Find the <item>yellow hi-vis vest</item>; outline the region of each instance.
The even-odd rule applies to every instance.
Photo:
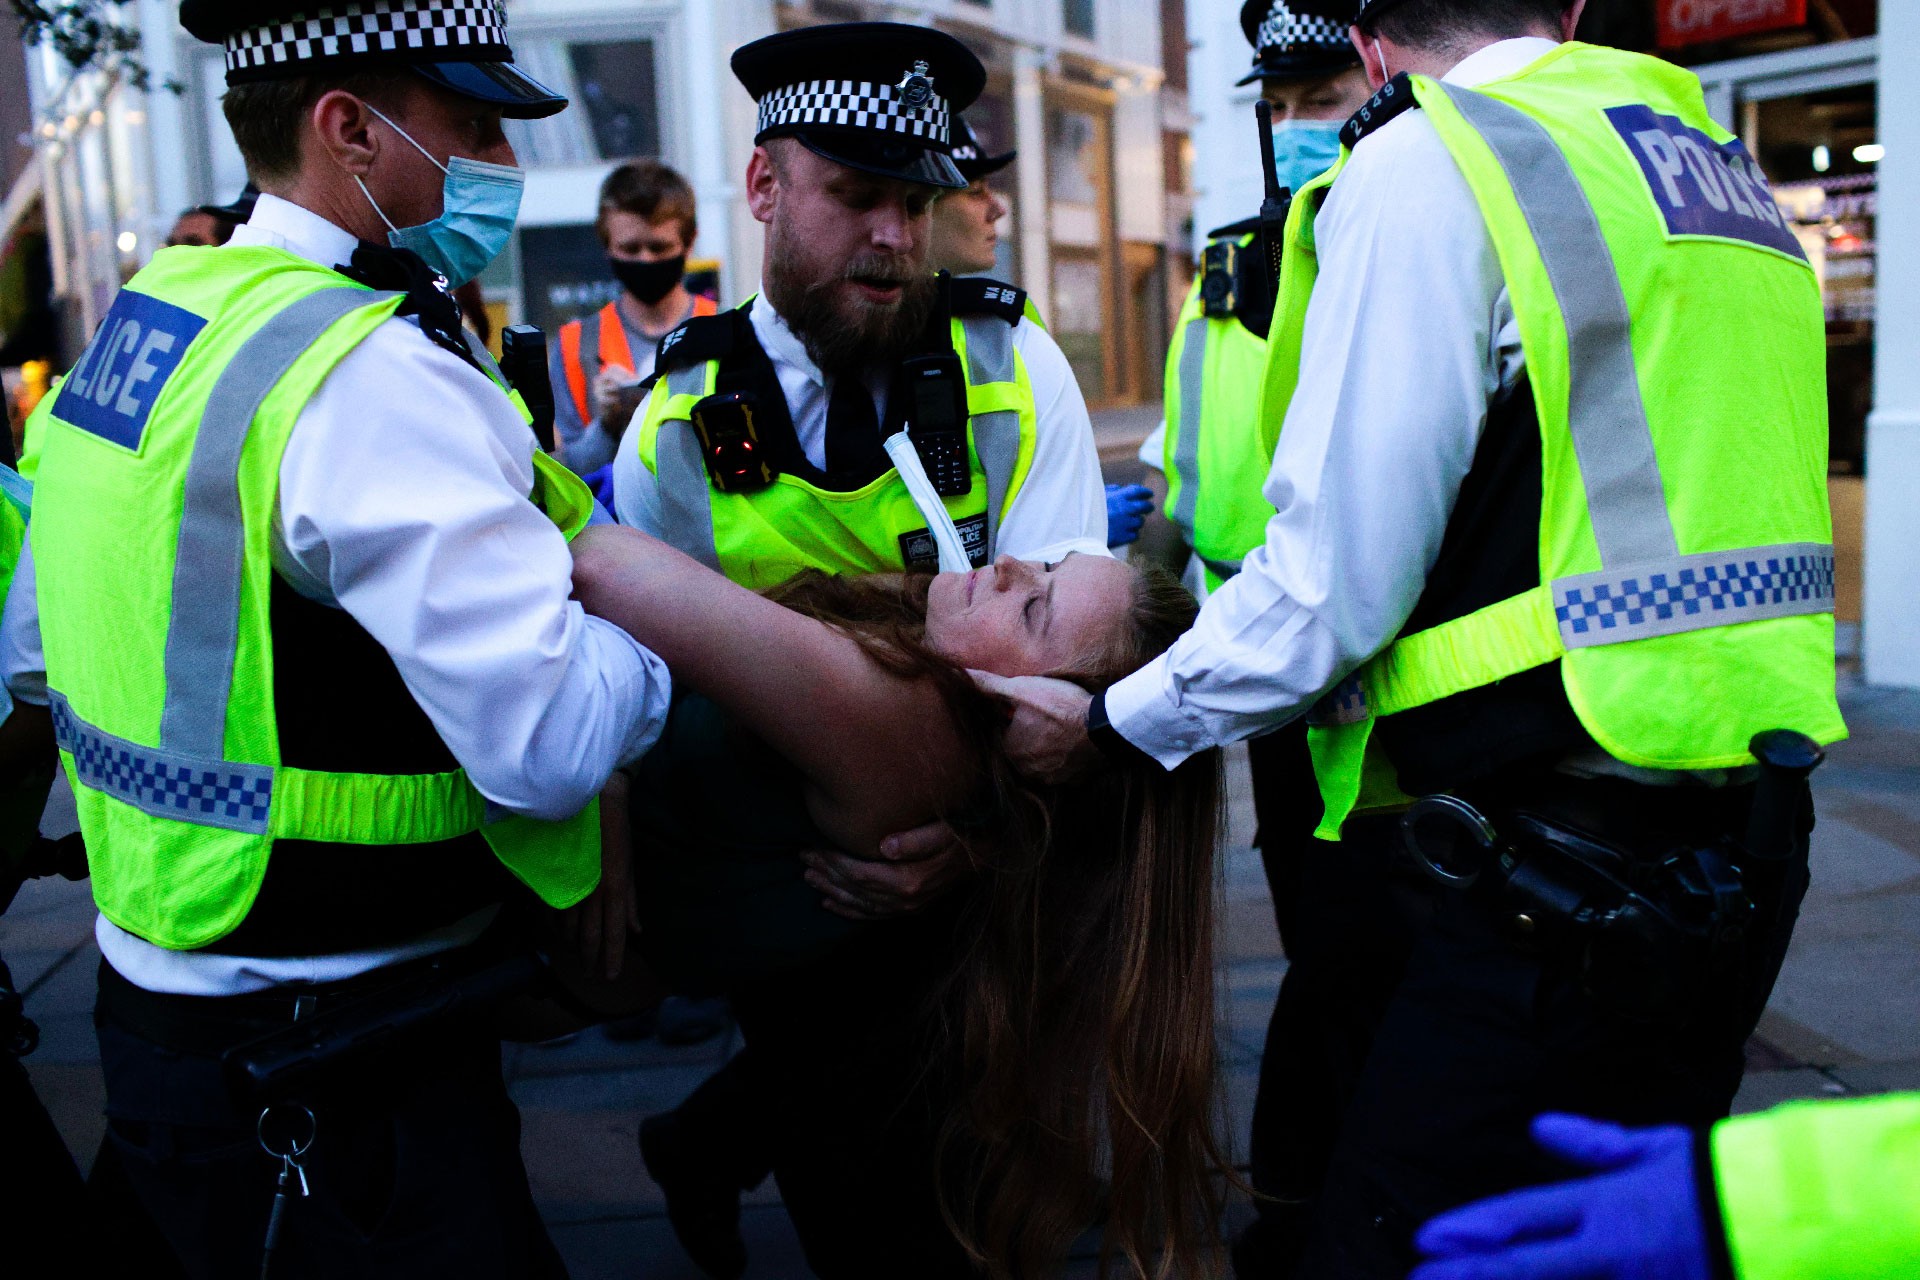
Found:
[[[716,390],[723,360],[742,358],[732,355],[668,368],[648,398],[640,428],[627,436],[656,482],[663,539],[744,587],[770,588],[810,568],[837,575],[898,572],[910,565],[934,564],[934,545],[925,520],[897,471],[891,468],[862,488],[844,492],[825,489],[799,476],[782,473],[766,488],[750,493],[725,493],[711,482],[690,416],[695,405]],[[951,319],[951,337],[965,375],[971,488],[965,495],[942,498],[976,566],[991,562],[1002,519],[1030,473],[1036,437],[1037,412],[1027,371],[1012,338],[1018,315],[966,314]],[[730,315],[688,324],[728,323]]]
[[[1238,572],[1244,557],[1262,542],[1267,521],[1275,511],[1262,494],[1274,453],[1260,427],[1261,381],[1268,342],[1234,315],[1209,316],[1204,308],[1201,279],[1195,279],[1177,319],[1166,365],[1164,405],[1166,423],[1164,465],[1168,486],[1165,510],[1202,563],[1210,591]],[[1256,237],[1241,237],[1240,251],[1258,253]]]
[[[1330,837],[1383,772],[1365,753],[1372,721],[1558,661],[1567,698],[1584,728],[1614,758],[1639,767],[1689,771],[1749,765],[1752,735],[1784,726],[1829,743],[1846,735],[1834,692],[1832,535],[1826,488],[1827,437],[1823,316],[1815,274],[1746,149],[1708,116],[1696,77],[1658,59],[1570,42],[1509,77],[1469,89],[1421,77],[1396,77],[1356,119],[1348,138],[1363,140],[1367,122],[1418,103],[1459,166],[1486,219],[1517,316],[1542,437],[1541,586],[1393,643],[1320,704],[1312,736]],[[1333,170],[1305,187],[1291,209],[1266,381],[1265,429],[1276,434],[1298,379],[1302,328],[1317,268],[1311,227],[1321,200],[1350,158],[1352,141]]]
[[[73,371],[36,411],[39,451],[32,539],[50,699],[64,765],[76,795],[98,907],[113,923],[164,948],[202,948],[236,929],[258,896],[276,840],[398,847],[480,834],[502,864],[552,906],[570,905],[589,893],[599,878],[597,805],[564,824],[494,814],[461,769],[431,774],[335,773],[289,767],[282,761],[275,692],[276,641],[270,623],[270,535],[281,459],[298,414],[339,361],[395,312],[401,301],[276,248],[164,249],[126,285]],[[568,537],[585,525],[593,505],[580,482],[536,452],[537,496]]]

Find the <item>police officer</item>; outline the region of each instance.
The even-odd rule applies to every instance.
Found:
[[[1645,1280],[1803,1280],[1831,1276],[1891,1277],[1920,1274],[1920,1095],[1906,1094],[1839,1102],[1793,1103],[1765,1113],[1720,1121],[1704,1134],[1675,1126],[1635,1130],[1567,1115],[1542,1116],[1533,1126],[1536,1143],[1568,1165],[1592,1172],[1583,1180],[1513,1193],[1448,1213],[1423,1227],[1417,1241],[1429,1260],[1411,1280]]]
[[[1165,764],[1313,711],[1313,752],[1331,838],[1354,810],[1445,794],[1412,810],[1414,846],[1462,891],[1440,889],[1379,1028],[1340,1136],[1303,1263],[1303,1275],[1402,1275],[1418,1223],[1449,1206],[1551,1174],[1525,1138],[1532,1113],[1553,1105],[1624,1121],[1707,1124],[1726,1113],[1802,894],[1811,803],[1802,780],[1766,828],[1781,848],[1764,863],[1744,843],[1756,796],[1750,739],[1782,726],[1825,743],[1845,734],[1834,691],[1821,316],[1815,277],[1746,150],[1708,117],[1697,80],[1663,61],[1569,42],[1583,4],[1497,0],[1368,0],[1351,35],[1379,92],[1346,127],[1341,163],[1294,199],[1267,366],[1266,417],[1284,424],[1265,492],[1276,508],[1263,541],[1168,654],[1095,699],[1058,681],[989,681],[1016,704],[1013,744],[1037,773],[1072,772],[1109,751],[1146,753]]]
[[[569,907],[589,897],[601,875],[595,796],[614,767],[644,751],[664,717],[668,680],[657,659],[571,601],[567,538],[593,511],[582,485],[536,449],[525,413],[465,339],[447,290],[476,276],[512,233],[521,180],[500,119],[550,116],[566,103],[514,67],[499,9],[445,0],[397,0],[376,12],[253,0],[186,0],[182,25],[227,54],[226,116],[261,195],[250,221],[221,249],[163,249],[122,291],[73,371],[36,411],[36,518],[5,627],[8,685],[17,699],[48,703],[89,849],[103,960],[97,1016],[112,1138],[135,1190],[193,1276],[258,1276],[264,1263],[293,1274],[528,1276],[562,1271],[530,1197],[494,1036],[463,1024],[397,1047],[374,1068],[348,1063],[266,1111],[229,1093],[220,1057],[235,1046],[385,989],[473,944],[522,903]],[[283,1172],[292,1198],[268,1243],[270,1209]]]
[[[1072,552],[1105,555],[1106,515],[1090,420],[1063,354],[1027,311],[1024,292],[994,280],[935,277],[927,259],[936,196],[965,189],[949,122],[980,93],[985,69],[957,39],[923,27],[867,23],[801,28],[740,48],[731,65],[760,108],[746,184],[751,212],[767,226],[763,293],[726,315],[690,321],[662,344],[657,383],[615,461],[618,514],[751,587],[771,586],[807,569],[855,574],[935,567],[931,516],[953,522],[974,565],[1001,554],[1052,562]],[[640,1142],[684,1244],[712,1275],[738,1275],[747,1262],[737,1229],[739,1191],[773,1169],[814,1273],[829,1279],[876,1274],[963,1275],[972,1269],[943,1223],[935,1188],[935,1143],[950,1100],[940,1073],[924,1071],[923,1008],[950,955],[951,915],[939,905],[864,933],[830,957],[734,994],[748,1048],[672,1114],[648,1119]],[[834,911],[877,920],[930,902],[960,865],[945,854],[925,859],[909,838],[890,864],[822,852],[805,872]],[[918,506],[881,441],[908,421],[918,465],[939,489],[940,513]]]
[[[1234,1243],[1235,1270],[1244,1277],[1289,1274],[1331,1151],[1341,1101],[1351,1093],[1372,1027],[1404,956],[1407,934],[1374,886],[1398,842],[1392,820],[1356,820],[1341,847],[1313,839],[1320,806],[1302,723],[1253,738],[1249,747],[1259,847],[1289,968],[1265,1040],[1249,1153],[1257,1216]],[[1189,551],[1184,580],[1201,599],[1238,571],[1242,558],[1260,543],[1274,508],[1261,493],[1275,450],[1259,411],[1273,292],[1256,216],[1210,231],[1200,270],[1176,321],[1166,369],[1164,423],[1142,447],[1141,458],[1166,475],[1166,510]],[[1300,190],[1338,159],[1340,127],[1372,92],[1347,32],[1353,0],[1247,0],[1239,17],[1254,58],[1240,85],[1255,83],[1271,107],[1277,182],[1288,191]]]
[[[989,154],[962,113],[953,116],[951,159],[967,186],[941,195],[934,206],[928,255],[932,268],[960,275],[982,274],[995,270],[999,240],[998,223],[1007,216],[1009,204],[988,180],[1017,159],[1017,151]]]

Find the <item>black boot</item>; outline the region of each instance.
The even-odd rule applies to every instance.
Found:
[[[668,1218],[681,1245],[703,1272],[717,1280],[738,1280],[746,1272],[748,1256],[740,1228],[740,1186],[724,1174],[699,1160],[689,1149],[677,1113],[670,1112],[645,1118],[639,1128],[639,1146],[646,1169],[665,1195]]]

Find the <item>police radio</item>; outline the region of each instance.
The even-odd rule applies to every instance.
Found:
[[[1236,242],[1224,239],[1208,244],[1202,254],[1201,299],[1203,314],[1215,318],[1237,316],[1240,307],[1239,278],[1241,248]]]
[[[756,399],[751,393],[736,391],[713,394],[696,403],[690,413],[690,422],[699,440],[706,469],[716,487],[725,493],[752,493],[766,488],[774,481],[776,472],[766,461],[755,423]]]
[[[957,356],[950,352],[913,356],[900,362],[892,401],[903,406],[909,437],[937,493],[944,497],[966,496],[973,484],[967,444],[966,382]]]
[[[551,454],[556,446],[554,427],[555,404],[547,358],[545,332],[536,325],[522,324],[505,327],[502,332],[502,357],[499,363],[501,372],[511,388],[519,392],[531,416],[530,426],[543,449]]]

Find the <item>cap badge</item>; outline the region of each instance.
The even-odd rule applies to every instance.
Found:
[[[905,74],[897,86],[901,102],[905,107],[916,110],[926,105],[933,98],[934,88],[929,72],[929,64],[924,60],[917,60],[913,65],[912,70]]]

